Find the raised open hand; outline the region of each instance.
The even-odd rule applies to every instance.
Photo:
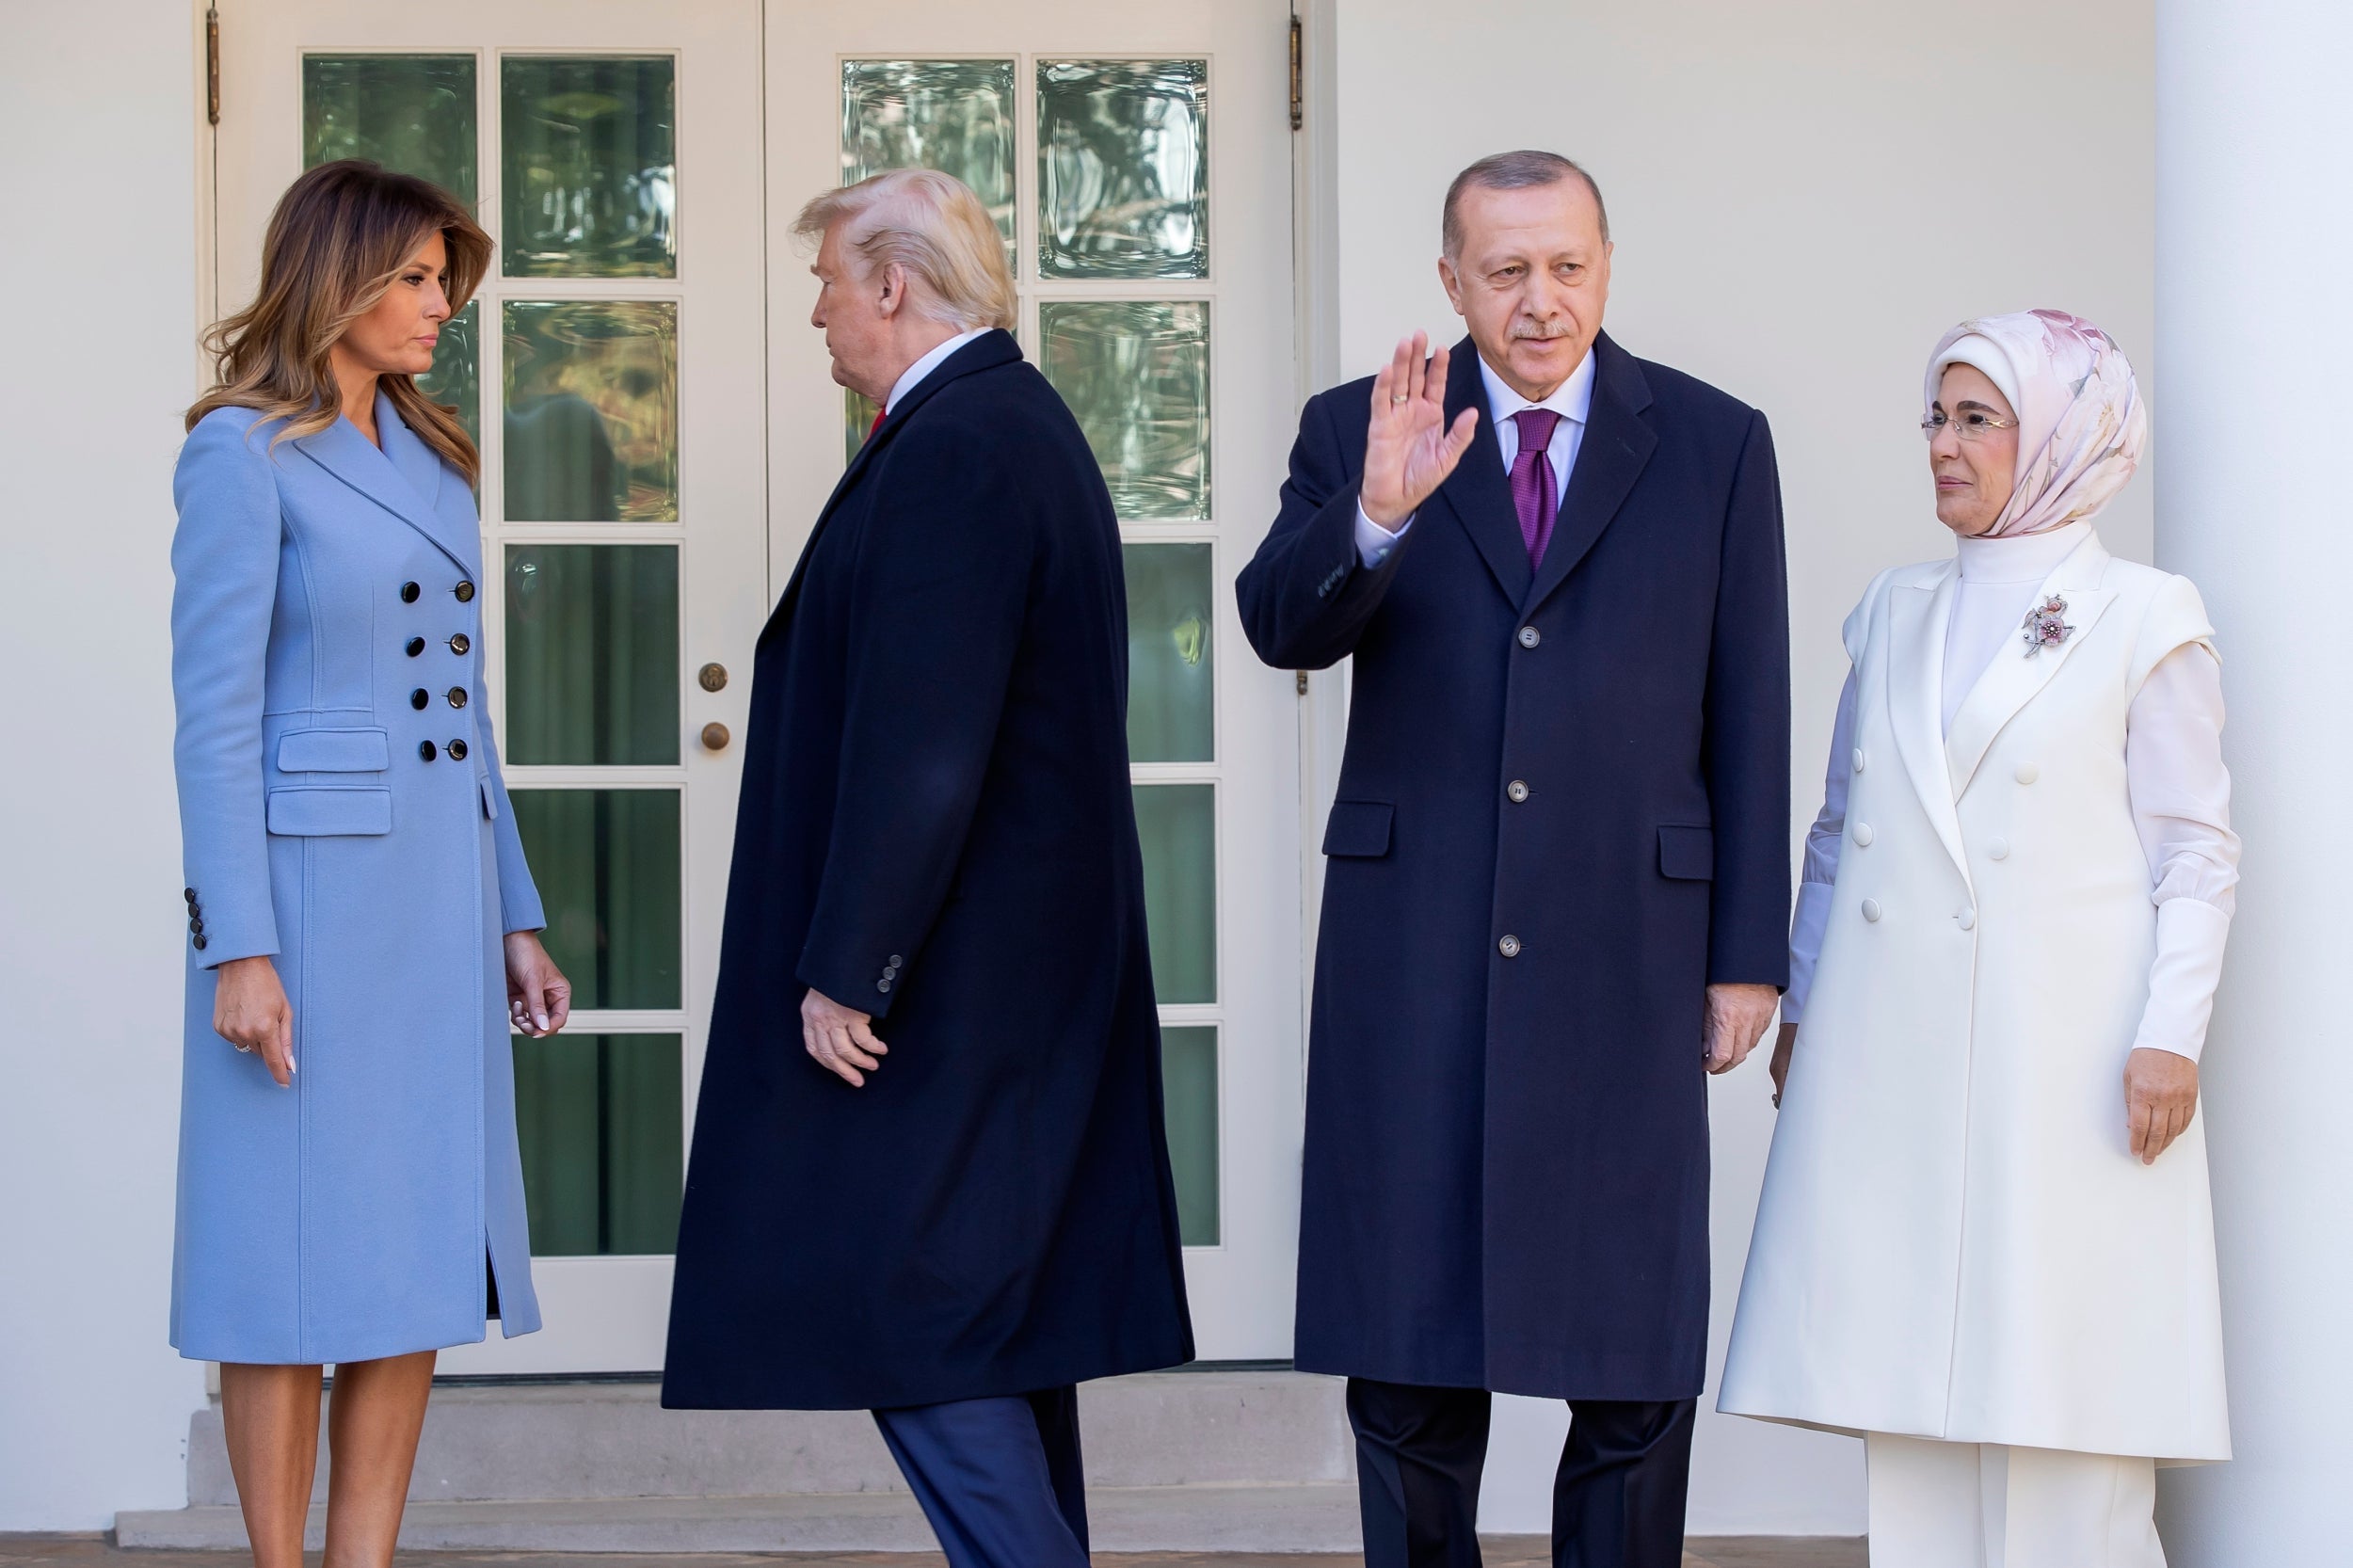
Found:
[[[1443,346],[1429,360],[1427,333],[1418,332],[1399,343],[1391,362],[1375,376],[1360,498],[1366,516],[1384,528],[1395,530],[1449,476],[1473,439],[1477,408],[1466,408],[1449,429],[1443,409],[1450,352]]]

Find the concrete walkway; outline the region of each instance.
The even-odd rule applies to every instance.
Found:
[[[684,1556],[425,1553],[402,1552],[394,1568],[944,1568],[944,1560],[935,1554],[717,1554]],[[122,1550],[97,1535],[0,1534],[0,1568],[234,1568],[249,1560],[241,1553]],[[1706,1538],[1689,1542],[1684,1568],[1865,1568],[1865,1549],[1862,1541],[1781,1538]],[[1361,1568],[1361,1560],[1353,1556],[1153,1554],[1097,1555],[1098,1568]],[[1486,1568],[1544,1568],[1550,1560],[1547,1544],[1539,1537],[1506,1537],[1485,1542]]]

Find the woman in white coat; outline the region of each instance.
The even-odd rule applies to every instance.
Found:
[[[1959,536],[1958,557],[1882,572],[1844,626],[1852,666],[1838,710],[1823,809],[1809,835],[1774,1080],[1781,1108],[1719,1403],[1723,1411],[1865,1435],[1873,1568],[2158,1568],[2153,1465],[2229,1457],[2217,1295],[2197,1066],[2233,908],[2238,845],[2229,827],[2218,664],[2200,597],[2186,580],[2109,556],[2089,520],[2135,471],[2147,425],[2129,364],[2105,332],[2060,312],[2029,312],[1966,322],[1940,343],[1927,371],[1925,424],[1940,519]]]

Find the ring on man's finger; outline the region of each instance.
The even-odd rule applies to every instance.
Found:
[[[1401,393],[1392,393],[1390,400],[1393,405],[1401,405],[1410,401],[1409,395]]]

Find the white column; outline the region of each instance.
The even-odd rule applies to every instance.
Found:
[[[2353,98],[2344,75],[2353,54],[2353,7],[2341,0],[2157,0],[2157,360],[2161,400],[2154,408],[2158,560],[2202,588],[2223,653],[2235,820],[2246,844],[2243,888],[2211,1044],[2204,1057],[2235,1462],[2166,1474],[2160,1514],[2176,1568],[2265,1568],[2347,1561],[2346,1487],[2353,1451],[2353,1121],[2345,1111],[2353,1065],[2353,314],[2347,309],[2353,222],[2343,174],[2353,149]]]

